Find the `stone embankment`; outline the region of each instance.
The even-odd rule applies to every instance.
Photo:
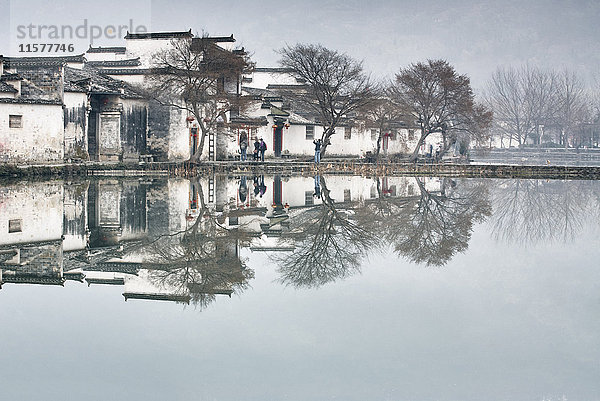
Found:
[[[335,175],[390,176],[436,176],[486,178],[537,178],[560,179],[600,179],[600,167],[537,165],[481,165],[438,163],[368,163],[356,160],[337,160],[325,161],[317,165],[311,162],[297,161],[269,161],[263,162],[206,162],[195,164],[185,162],[175,163],[157,163],[134,164],[112,163],[91,163],[56,165],[18,166],[0,165],[0,177],[7,178],[113,176],[169,176],[192,177],[212,173],[220,174],[251,175],[255,174],[314,175],[318,174]]]

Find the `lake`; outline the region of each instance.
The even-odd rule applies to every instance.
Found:
[[[233,176],[207,175],[196,179],[114,178],[73,181],[5,182],[0,188],[0,398],[8,400],[120,399],[146,400],[600,400],[600,181],[516,180],[512,179],[484,180],[425,177],[291,176]]]

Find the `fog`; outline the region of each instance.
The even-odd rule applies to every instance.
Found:
[[[364,60],[366,68],[375,76],[391,76],[402,66],[428,58],[444,58],[451,62],[459,72],[469,74],[475,88],[481,88],[497,65],[519,65],[525,63],[556,68],[569,67],[590,79],[599,72],[600,44],[598,40],[600,5],[597,1],[498,1],[487,4],[470,0],[454,1],[452,5],[439,1],[403,1],[383,0],[361,1],[260,1],[248,2],[239,0],[219,1],[169,1],[165,0],[120,2],[109,0],[96,5],[72,1],[61,1],[54,4],[38,0],[13,2],[0,0],[0,54],[11,55],[7,43],[15,39],[14,21],[53,24],[79,22],[84,18],[99,24],[127,22],[130,17],[149,25],[152,30],[182,30],[205,31],[213,35],[234,35],[238,44],[251,51],[259,66],[275,66],[278,59],[275,49],[298,42],[318,42]],[[125,41],[115,39],[101,44],[122,45]]]

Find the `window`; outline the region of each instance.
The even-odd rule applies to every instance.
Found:
[[[372,185],[374,186],[371,186],[370,193],[370,198],[376,198],[377,196],[377,190],[376,186]]]
[[[344,192],[344,202],[350,202],[351,200],[351,193],[350,189],[345,189]]]
[[[352,128],[348,126],[349,127],[345,127],[344,132],[344,139],[348,140],[351,139],[351,130]]]
[[[306,140],[314,140],[314,125],[307,125],[305,126],[306,132]]]
[[[9,128],[22,128],[22,115],[9,115]]]
[[[305,205],[312,205],[314,204],[313,193],[312,191],[305,191]]]
[[[22,230],[22,219],[16,219],[12,220],[9,220],[8,228],[8,232],[11,233],[21,232]]]
[[[409,129],[408,132],[408,140],[411,141],[415,139],[415,130],[413,129]]]
[[[395,131],[391,131],[390,134],[390,140],[395,141],[397,138],[397,133]]]
[[[371,140],[377,140],[378,135],[377,134],[377,130],[375,129],[371,129]]]

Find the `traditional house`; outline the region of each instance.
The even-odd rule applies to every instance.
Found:
[[[146,154],[148,108],[147,101],[128,84],[105,75],[93,65],[87,65],[83,55],[60,57],[50,57],[2,58],[3,75],[0,79],[0,110],[6,110],[0,113],[0,161],[16,163],[23,162],[59,162],[76,159],[140,161],[140,156]]]
[[[319,114],[294,100],[306,90],[305,82],[294,76],[291,70],[280,68],[255,68],[253,72],[243,77],[242,93],[252,99],[253,105],[247,108],[243,116],[232,117],[231,130],[237,139],[229,145],[229,153],[233,155],[239,152],[239,142],[248,135],[251,143],[256,139],[263,138],[268,146],[266,157],[297,156],[314,156],[314,140],[322,137],[325,128]],[[365,157],[370,152],[375,154],[380,134],[378,127],[352,115],[347,117],[336,129],[336,133],[331,137],[331,143],[327,149],[328,154],[335,156]],[[418,141],[419,128],[414,121],[397,121],[388,127],[387,131],[381,134],[380,153],[387,155],[412,152]],[[429,136],[420,149],[420,153],[424,155],[441,144],[441,134],[436,133]]]

